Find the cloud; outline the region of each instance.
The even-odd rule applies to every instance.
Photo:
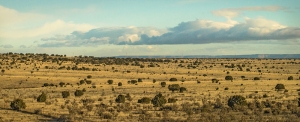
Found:
[[[27,48],[27,46],[25,45],[20,45],[19,48]]]
[[[75,31],[69,35],[58,35],[54,37],[46,38],[42,38],[43,43],[38,46],[45,47],[62,47],[64,46],[69,47],[90,46],[94,46],[106,44],[123,45],[125,44],[130,45],[148,45],[171,44],[197,44],[220,43],[230,42],[235,41],[270,40],[277,40],[282,41],[287,40],[296,39],[300,38],[300,27],[289,27],[282,25],[278,22],[262,18],[250,19],[252,18],[245,18],[244,22],[240,22],[229,20],[226,22],[217,22],[205,20],[198,20],[186,22],[183,22],[172,28],[169,28],[168,31],[154,28],[150,27],[125,27],[105,28],[101,28],[93,29],[87,32],[83,32]]]
[[[0,45],[0,47],[5,48],[13,48],[13,46],[11,45]]]
[[[105,44],[121,44],[134,43],[141,40],[142,36],[142,35],[146,35],[147,37],[158,36],[159,36],[167,31],[163,29],[159,29],[151,27],[138,27],[130,26],[128,27],[120,27],[100,28],[94,29],[87,31],[89,32],[75,31],[73,32],[69,35],[57,35],[53,37],[43,38],[40,40],[45,43],[39,45],[39,46],[44,47],[60,47],[65,46],[69,47],[90,46],[95,46]]]
[[[222,16],[228,18],[233,18],[237,16],[241,13],[245,11],[272,11],[272,12],[281,10],[285,10],[286,8],[279,6],[253,6],[251,7],[232,8],[228,8],[219,10],[212,11],[213,14],[218,16]]]

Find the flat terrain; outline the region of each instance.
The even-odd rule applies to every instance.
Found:
[[[1,70],[0,79],[0,121],[190,121],[300,121],[300,112],[298,101],[300,89],[299,85],[300,59],[159,59],[116,58],[72,57],[60,55],[34,54],[11,54],[0,54],[0,61]],[[160,93],[167,99],[167,103],[157,107],[151,103],[138,103],[138,100],[144,97],[152,99]],[[247,103],[242,105],[228,106],[228,100],[235,95],[239,95],[245,98]],[[18,98],[22,99],[26,104],[26,109],[14,110],[10,107],[11,102]],[[181,92],[178,90],[172,91],[168,89],[168,85],[176,84],[187,89]],[[36,98],[44,92],[47,98],[45,102],[38,102]],[[117,103],[116,98],[120,95],[124,95],[126,99],[124,103]],[[75,90],[83,90],[83,96],[75,96]],[[286,89],[275,89],[276,84],[283,84]],[[70,96],[66,98],[61,97],[63,91],[69,92]],[[168,98],[175,98],[176,102],[168,102]],[[160,86],[162,82],[166,83],[165,87]],[[226,76],[231,76],[232,79],[225,79]],[[113,80],[112,84],[108,84],[108,80]],[[135,83],[128,82],[134,80],[138,81]],[[178,81],[170,81],[170,79],[175,79]]]

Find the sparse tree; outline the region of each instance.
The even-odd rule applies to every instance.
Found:
[[[242,106],[247,105],[246,99],[242,96],[240,95],[233,95],[235,96],[231,96],[228,100],[228,106],[232,108],[237,105],[241,105]]]
[[[277,84],[275,87],[276,90],[281,90],[285,89],[285,88],[284,84]]]
[[[158,94],[151,100],[152,104],[156,107],[160,107],[164,105],[167,101],[164,96],[160,93]]]
[[[125,96],[120,94],[121,95],[117,95],[119,96],[114,100],[118,103],[124,103],[125,101]]]
[[[26,106],[25,102],[21,99],[15,99],[15,100],[11,102],[10,107],[14,110],[19,110],[27,108],[26,107]]]
[[[113,80],[108,80],[107,83],[109,84],[113,84]]]
[[[161,86],[164,87],[166,86],[166,82],[161,82]]]
[[[43,92],[42,94],[37,97],[37,102],[45,102],[47,98],[46,94]]]
[[[69,97],[70,95],[69,91],[63,91],[62,93],[62,97],[65,98]]]

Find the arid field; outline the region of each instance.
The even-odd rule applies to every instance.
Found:
[[[162,121],[167,121],[171,122],[180,121],[186,122],[201,121],[205,122],[210,121],[222,121],[226,122],[239,121],[300,121],[300,109],[298,100],[300,97],[300,74],[300,59],[201,59],[182,59],[178,58],[174,59],[126,58],[97,58],[90,56],[82,56],[70,57],[63,55],[2,53],[0,56],[0,121],[88,121],[122,121],[126,122],[141,121],[147,121],[151,122]]]

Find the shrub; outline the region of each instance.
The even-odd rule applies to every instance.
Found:
[[[164,87],[166,86],[166,82],[161,82],[161,86]]]
[[[60,82],[59,84],[62,88],[65,84],[64,82]]]
[[[187,90],[185,87],[180,87],[180,93],[182,93]]]
[[[284,84],[277,84],[275,87],[276,90],[280,90],[285,89],[285,88]]]
[[[83,95],[85,93],[81,90],[76,90],[74,93],[75,96],[78,97]]]
[[[177,81],[177,78],[170,78],[169,82],[170,81]]]
[[[163,106],[167,101],[164,96],[160,93],[156,95],[151,101],[154,106],[157,107]]]
[[[69,91],[63,91],[62,93],[62,97],[65,98],[69,97],[70,95]]]
[[[122,82],[120,82],[119,81],[118,86],[122,86]]]
[[[88,80],[89,79],[93,77],[90,75],[87,76]]]
[[[151,99],[147,97],[144,97],[140,99],[139,98],[138,103],[146,104],[149,104],[151,101]]]
[[[47,98],[46,94],[43,92],[42,94],[37,97],[37,102],[45,102]]]
[[[11,102],[10,107],[14,110],[19,110],[27,108],[26,107],[26,106],[25,102],[21,99],[15,99],[15,100]]]
[[[137,82],[137,80],[131,80],[130,83],[132,84],[136,84]]]
[[[85,80],[80,80],[80,85],[81,85],[85,83]]]
[[[240,95],[235,95],[233,96],[228,99],[228,106],[232,108],[236,105],[243,105],[241,106],[247,105],[247,103],[244,97]]]
[[[107,83],[109,84],[113,84],[113,80],[108,80]]]
[[[226,86],[224,90],[229,90],[228,86],[227,88]]]
[[[156,79],[153,79],[153,83],[156,83]]]
[[[260,78],[258,77],[254,77],[254,80],[260,80]]]
[[[180,89],[180,88],[179,84],[171,84],[173,85],[169,85],[168,88],[170,91],[174,92],[175,91],[179,91]]]
[[[121,95],[117,95],[119,96],[114,100],[118,103],[124,103],[125,101],[125,96],[120,94]]]
[[[242,79],[246,78],[244,77],[246,76],[241,76]]]
[[[86,84],[91,84],[93,82],[90,80],[86,80],[86,82],[85,80]]]
[[[232,76],[227,76],[226,75],[225,80],[231,80],[232,82],[233,78]]]
[[[142,79],[140,78],[138,78],[138,82],[142,82]]]
[[[178,100],[174,98],[173,98],[169,98],[168,101],[168,103],[174,103]]]
[[[43,86],[44,87],[46,87],[50,85],[48,83],[44,83]]]
[[[293,76],[289,76],[288,79],[289,80],[293,80]]]

